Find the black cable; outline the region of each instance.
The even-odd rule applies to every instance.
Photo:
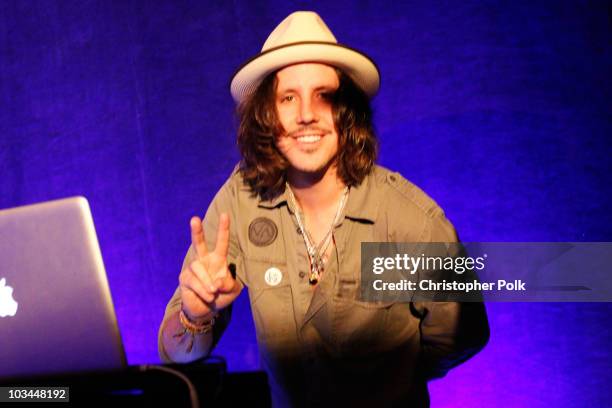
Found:
[[[141,365],[138,369],[142,372],[144,372],[152,370],[156,370],[172,374],[179,378],[185,382],[189,390],[190,399],[192,408],[199,408],[199,400],[196,388],[186,375],[177,370],[168,367],[155,365]]]

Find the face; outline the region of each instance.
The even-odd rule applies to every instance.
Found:
[[[334,166],[338,150],[338,136],[333,119],[332,106],[332,96],[339,86],[339,78],[334,68],[323,64],[313,63],[301,63],[284,68],[277,73],[276,106],[278,117],[284,131],[277,139],[276,144],[279,150],[289,162],[291,166],[290,172],[306,174],[317,174]]]

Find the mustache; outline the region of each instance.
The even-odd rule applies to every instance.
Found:
[[[310,132],[319,133],[329,133],[329,129],[323,128],[325,127],[315,126],[303,126],[290,132],[285,133],[285,136],[294,138],[298,136],[298,135],[302,135],[306,134]]]

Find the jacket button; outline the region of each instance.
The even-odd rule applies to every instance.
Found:
[[[300,278],[304,278],[306,275],[307,274],[303,271],[300,271],[298,275],[299,275]]]
[[[296,232],[299,234],[301,234],[301,230],[299,226],[296,228]]]
[[[389,178],[392,182],[395,182],[396,181],[396,177],[394,175],[390,175]]]

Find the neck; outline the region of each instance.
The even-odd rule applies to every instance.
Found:
[[[343,192],[345,185],[343,181],[338,177],[335,166],[331,166],[320,174],[312,173],[305,174],[300,172],[292,171],[288,172],[288,182],[303,212],[308,213],[318,212],[336,205]]]

